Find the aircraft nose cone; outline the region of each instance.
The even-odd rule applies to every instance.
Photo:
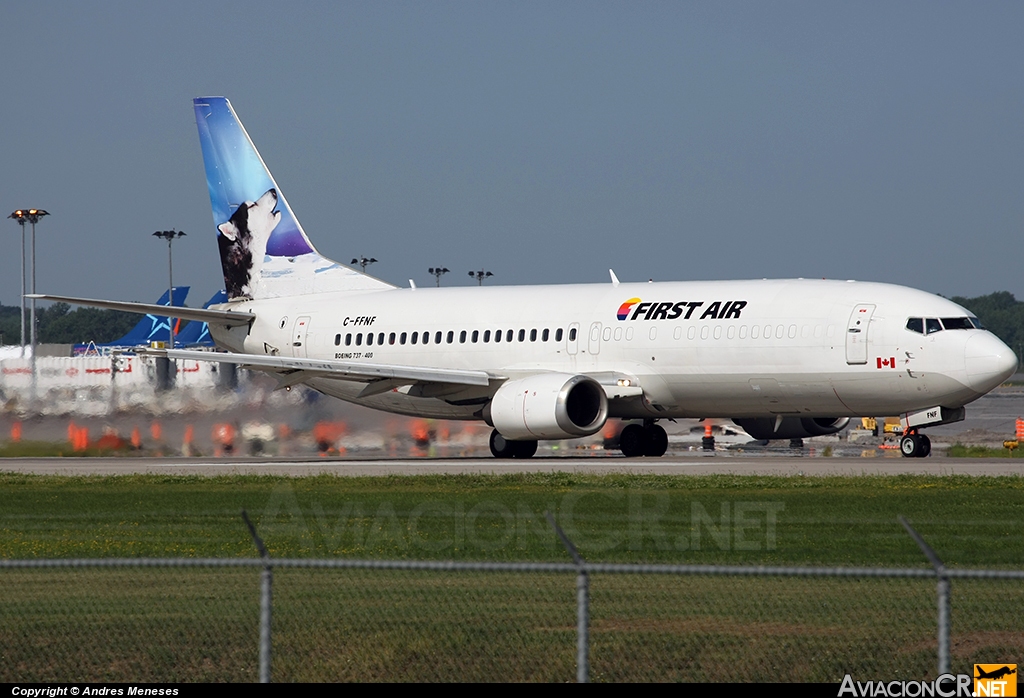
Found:
[[[984,332],[974,334],[968,341],[965,347],[965,359],[968,382],[971,387],[981,393],[987,392],[998,386],[1016,371],[1018,363],[1017,358],[1009,347],[991,333]]]

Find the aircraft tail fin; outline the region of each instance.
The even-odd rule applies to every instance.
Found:
[[[170,321],[168,317],[151,314],[147,314],[130,331],[120,338],[111,342],[99,344],[91,343],[74,346],[73,350],[75,354],[84,352],[90,345],[94,347],[133,347],[147,345],[154,341],[165,341],[169,340]],[[155,305],[182,307],[190,290],[190,286],[179,286],[173,288],[173,304],[170,299],[170,289],[162,294]]]
[[[394,286],[321,256],[308,238],[227,99],[223,97],[204,97],[194,99],[194,104],[227,295],[230,300],[238,298],[270,298],[340,290],[384,290]]]
[[[203,322],[192,320],[176,338],[176,345],[181,347],[214,346],[215,344],[210,334],[208,322]],[[228,299],[225,290],[219,290],[204,304],[203,309],[208,308],[212,305],[226,303]]]

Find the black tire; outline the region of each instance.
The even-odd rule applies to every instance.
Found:
[[[647,432],[640,424],[630,424],[623,429],[619,438],[619,447],[625,457],[639,457],[644,455],[646,451],[647,441]]]
[[[919,435],[920,451],[917,457],[924,458],[930,456],[931,446],[930,439],[924,435]]]
[[[649,457],[660,457],[664,455],[667,450],[668,444],[668,439],[666,431],[659,425],[655,424],[645,429],[646,433],[646,442],[644,450],[644,456]]]
[[[514,458],[523,459],[531,458],[536,452],[538,447],[538,441],[534,440],[529,440],[525,441],[517,441],[509,442],[512,447],[512,454]]]
[[[921,443],[917,434],[910,434],[902,437],[900,444],[900,449],[903,456],[908,458],[919,457],[921,450]]]
[[[507,458],[512,458],[514,453],[515,443],[504,438],[497,430],[493,430],[490,436],[489,443],[490,449],[493,456],[500,459]]]

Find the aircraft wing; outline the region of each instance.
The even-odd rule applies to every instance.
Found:
[[[487,386],[491,380],[503,380],[504,377],[476,370],[447,369],[302,358],[252,354],[175,350],[146,349],[138,352],[176,359],[232,363],[274,372],[280,374],[279,388],[290,386],[314,377],[322,377],[384,385],[386,380],[386,387],[378,392],[373,384],[364,392],[364,396],[388,390],[396,386],[417,383],[443,383],[464,385]]]
[[[40,300],[55,301],[142,314],[151,314],[163,317],[169,316],[182,319],[193,320],[227,326],[234,326],[245,325],[253,321],[256,317],[253,313],[207,309],[201,309],[131,302],[101,300],[40,294],[28,294],[24,297]]]

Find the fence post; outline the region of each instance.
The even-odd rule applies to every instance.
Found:
[[[577,683],[589,683],[589,578],[585,562],[574,545],[564,532],[557,524],[550,512],[545,512],[546,518],[555,531],[577,568]]]
[[[271,632],[272,610],[272,569],[269,563],[270,559],[269,553],[246,513],[243,509],[242,516],[249,530],[255,544],[265,564],[261,573],[260,602],[259,671],[259,683],[271,683]]]
[[[950,582],[944,564],[934,551],[904,517],[898,515],[898,520],[912,537],[934,568],[937,576],[937,601],[938,605],[937,614],[938,638],[938,675],[949,673],[950,659]]]

